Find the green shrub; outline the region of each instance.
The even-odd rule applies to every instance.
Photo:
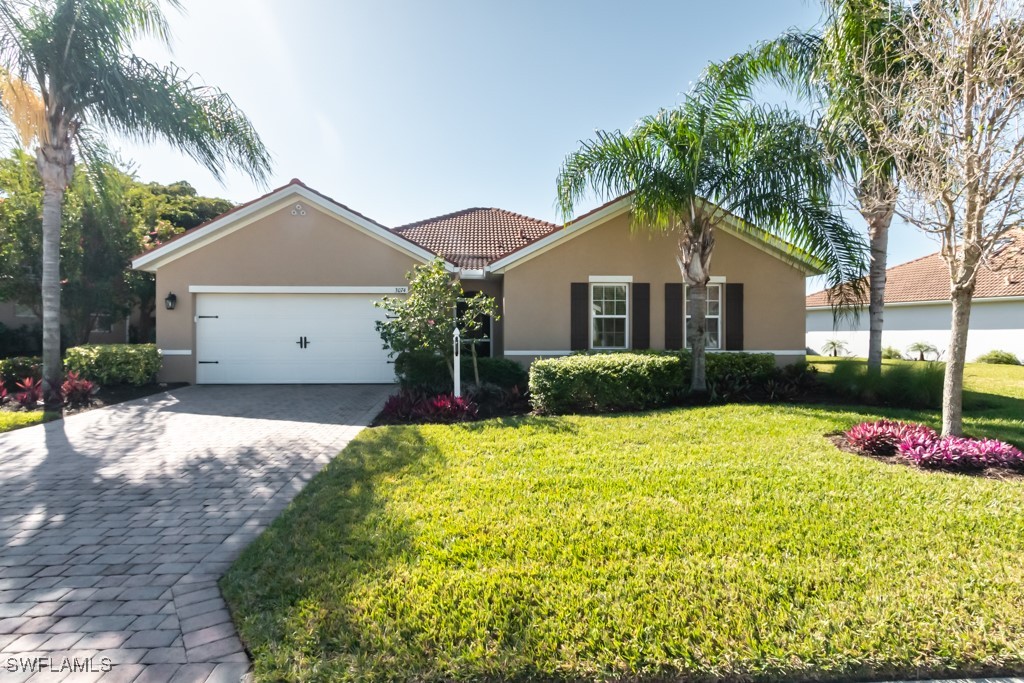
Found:
[[[641,410],[677,403],[686,397],[690,385],[691,369],[691,354],[687,351],[643,351],[639,352],[584,353],[558,358],[535,361],[530,371],[530,401],[536,411],[544,413],[591,412]],[[784,397],[778,389],[783,385],[797,387],[797,377],[783,376],[778,369],[773,354],[713,353],[706,356],[706,370],[709,398],[713,401],[758,400],[778,400]],[[538,388],[543,393],[539,398],[535,395]]]
[[[87,345],[70,348],[65,355],[65,370],[76,372],[82,377],[102,385],[128,384],[138,386],[154,382],[161,365],[161,359],[154,344],[105,344],[103,345]]]
[[[1015,365],[1021,365],[1021,361],[1017,356],[1010,352],[998,350],[992,350],[978,357],[974,362],[990,364]]]
[[[413,351],[399,354],[395,360],[395,373],[402,388],[413,391],[420,391],[433,394],[450,392],[452,388],[452,380],[443,357],[429,351]],[[496,385],[505,390],[515,389],[524,394],[528,386],[528,371],[516,361],[500,358],[482,357],[477,359],[481,383]],[[474,383],[475,379],[473,369],[472,357],[464,354],[462,358],[461,377],[464,385]]]
[[[595,355],[581,354],[535,361],[531,367],[529,383],[531,405],[540,413],[598,412],[648,409],[669,404],[679,399],[684,391],[682,365],[678,355],[616,353]]]
[[[41,379],[41,357],[13,357],[0,360],[0,384],[9,391],[14,392],[16,383],[27,377]]]
[[[897,348],[891,346],[883,347],[882,354],[882,358],[887,359],[892,359],[903,360],[904,356],[902,352]]]
[[[766,384],[775,378],[777,370],[774,354],[722,353],[708,353],[706,357],[706,381],[710,400],[714,402],[759,399],[765,394]],[[689,388],[692,370],[690,351],[671,352],[680,358],[684,387]]]
[[[941,404],[944,370],[944,364],[936,362],[885,365],[880,374],[870,373],[864,363],[838,363],[833,372],[823,375],[829,387],[842,397],[859,402],[909,408],[938,408]]]

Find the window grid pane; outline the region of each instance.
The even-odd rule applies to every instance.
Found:
[[[592,348],[598,349],[623,348],[627,347],[628,286],[624,284],[612,284],[602,285],[594,284],[592,288]]]
[[[721,349],[721,302],[722,286],[718,284],[709,284],[707,288],[706,341],[706,349]],[[690,348],[688,324],[691,317],[688,308],[688,297],[689,287],[684,287],[684,303],[685,321],[684,338],[686,347]]]

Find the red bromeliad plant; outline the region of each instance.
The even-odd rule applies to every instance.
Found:
[[[16,402],[23,408],[27,410],[31,410],[35,409],[42,396],[43,385],[41,380],[30,377],[26,377],[15,385],[20,389],[14,396]]]
[[[844,434],[848,442],[861,451],[876,455],[898,455],[908,461],[922,467],[961,470],[979,470],[992,467],[1024,469],[1024,454],[1012,445],[993,439],[975,439],[960,437],[939,437],[934,430],[924,425],[887,420],[857,424]]]
[[[935,431],[923,425],[882,419],[874,422],[867,422],[856,425],[845,433],[847,441],[855,447],[865,452],[875,455],[893,455],[897,453],[900,443],[907,439],[918,439],[933,440],[937,436]]]
[[[455,397],[451,394],[427,395],[409,391],[401,391],[400,393],[390,396],[385,403],[380,415],[381,420],[388,423],[449,423],[476,420],[478,405],[465,397]]]
[[[922,467],[967,470],[976,470],[991,467],[1001,467],[1019,469],[1024,467],[1024,453],[1009,444],[993,439],[974,439],[962,437],[949,436],[928,440],[906,440],[899,444],[899,452],[902,457]]]
[[[87,379],[83,378],[76,372],[73,371],[68,373],[65,380],[62,385],[62,394],[67,405],[71,407],[76,407],[85,406],[89,404],[99,388],[95,383]]]
[[[0,406],[4,405],[9,401],[10,397],[7,390],[0,381]]]

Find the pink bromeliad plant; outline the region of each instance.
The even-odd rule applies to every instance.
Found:
[[[865,422],[856,425],[845,433],[845,437],[850,444],[862,451],[876,455],[893,455],[897,453],[901,442],[908,439],[921,440],[934,440],[937,436],[936,432],[930,428],[923,425],[882,419],[874,422]]]
[[[939,439],[923,440],[907,439],[899,444],[899,455],[922,467],[953,469],[983,469],[989,467],[1002,467],[1018,469],[1024,467],[1024,453],[1007,443],[992,439],[975,439],[951,436]]]
[[[859,450],[876,455],[897,455],[921,467],[966,470],[998,467],[1024,469],[1024,453],[1010,444],[992,439],[975,439],[963,437],[939,437],[934,430],[924,425],[887,420],[857,424],[845,433],[846,440]]]

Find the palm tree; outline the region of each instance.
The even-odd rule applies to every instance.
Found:
[[[911,344],[907,349],[909,353],[918,355],[918,361],[926,361],[926,354],[934,354],[938,358],[940,354],[936,346],[927,342],[919,341]]]
[[[877,116],[884,103],[872,101],[874,91],[866,87],[854,63],[868,63],[881,73],[905,66],[898,27],[907,8],[895,0],[824,0],[825,20],[820,30],[809,32],[792,30],[709,69],[707,77],[720,79],[749,94],[758,81],[770,80],[813,102],[819,113],[821,135],[837,176],[853,189],[858,208],[867,225],[869,240],[869,372],[881,372],[883,315],[889,229],[895,212],[899,185],[893,156],[874,126],[882,118],[896,126],[895,112],[886,109],[885,117]]]
[[[43,394],[48,408],[58,408],[62,371],[60,353],[60,273],[59,250],[62,198],[74,171],[77,156],[96,170],[105,156],[103,135],[116,134],[137,141],[165,140],[203,165],[219,179],[228,165],[238,168],[262,183],[269,172],[270,156],[248,119],[222,91],[203,85],[176,66],[158,66],[132,54],[131,41],[147,36],[168,42],[168,26],[159,0],[0,0],[0,91],[3,95],[3,107],[26,147],[33,147],[44,186],[42,229]],[[180,8],[179,0],[166,0],[171,7]]]
[[[786,110],[751,106],[748,100],[715,83],[701,81],[678,107],[643,118],[630,132],[600,132],[567,157],[557,179],[558,199],[563,215],[568,218],[579,201],[591,191],[604,198],[630,194],[633,228],[669,232],[678,237],[677,259],[684,283],[688,286],[691,317],[688,332],[692,355],[691,391],[705,392],[706,299],[716,227],[734,215],[752,235],[767,230],[817,259],[833,284],[854,281],[863,273],[863,242],[829,204],[833,178],[823,160],[820,138],[799,116]]]
[[[825,342],[822,347],[822,352],[826,355],[833,357],[838,357],[841,353],[845,355],[848,350],[847,344],[843,341],[838,339],[830,339]]]

